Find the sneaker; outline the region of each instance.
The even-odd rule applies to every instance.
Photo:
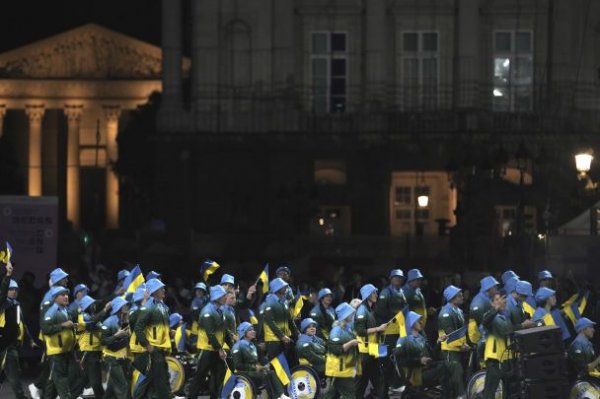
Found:
[[[84,389],[82,394],[81,395],[82,397],[89,396],[94,396],[94,393],[93,388],[89,387],[91,388],[86,388]]]
[[[290,399],[290,397],[289,397],[284,394],[283,394],[278,398],[281,399]]]
[[[186,399],[186,397],[184,396],[177,396],[175,395],[171,398],[174,399]]]
[[[29,392],[32,399],[40,399],[40,391],[33,383],[28,385]]]
[[[403,393],[405,390],[406,386],[402,386],[398,387],[390,387],[388,392],[396,394],[399,393]]]

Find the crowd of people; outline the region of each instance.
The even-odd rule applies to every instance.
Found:
[[[361,274],[355,275],[348,284],[329,287],[304,284],[293,287],[291,265],[280,265],[271,277],[267,268],[242,290],[234,275],[217,273],[220,266],[214,261],[205,261],[195,285],[178,284],[177,291],[164,284],[161,274],[151,271],[144,276],[139,267],[117,272],[116,287],[95,298],[86,284],[73,280],[61,267],[52,270],[39,310],[40,335],[30,334],[21,302],[32,293],[22,290],[13,278],[13,267],[9,260],[0,284],[0,366],[17,398],[28,398],[21,383],[19,353],[25,346],[44,346],[39,375],[28,387],[30,397],[72,399],[93,394],[94,398],[196,398],[203,393],[213,398],[227,396],[232,375],[244,375],[258,386],[264,386],[271,398],[288,399],[289,369],[297,365],[309,366],[324,382],[323,397],[330,398],[386,398],[394,394],[417,392],[435,387],[444,398],[466,398],[466,384],[476,370],[485,370],[483,398],[494,398],[498,387],[507,376],[502,367],[517,356],[511,342],[511,336],[515,331],[543,325],[559,326],[568,351],[573,376],[577,378],[597,377],[600,358],[595,356],[592,342],[595,323],[586,317],[592,310],[593,301],[584,289],[558,293],[556,280],[548,270],[540,272],[534,286],[509,270],[499,276],[486,275],[480,280],[478,293],[471,299],[469,292],[455,275],[438,295],[440,300],[429,300],[422,290],[425,277],[419,269],[408,270],[392,269],[381,284],[363,283]],[[173,391],[169,379],[168,358],[182,353],[194,360],[184,388]],[[189,299],[189,306],[181,297],[182,291]],[[556,298],[559,294],[565,297],[561,304]],[[505,392],[510,385],[504,381]]]

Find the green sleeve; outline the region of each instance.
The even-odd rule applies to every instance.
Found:
[[[275,320],[275,309],[271,306],[267,306],[267,307],[264,312],[264,321],[278,338],[281,339],[285,336],[284,335],[280,328],[276,325]]]
[[[101,341],[102,345],[110,345],[114,343],[116,339],[113,335],[117,332],[112,328],[107,328],[109,327],[105,328],[102,328]]]
[[[202,317],[202,323],[199,325],[204,329],[207,336],[208,340],[212,347],[219,351],[222,347],[220,343],[219,343],[216,337],[217,327],[214,318],[214,314],[209,317]],[[224,330],[225,339],[229,339],[229,335],[227,330],[223,326]]]
[[[290,317],[288,317],[288,322],[290,327],[290,331],[291,331],[293,337],[298,337],[300,334],[300,332],[296,324],[292,318]]]
[[[494,321],[494,331],[498,334],[503,337],[505,337],[509,335],[513,332],[513,328],[511,322],[507,319],[495,318]]]
[[[483,312],[482,314],[483,309],[479,308],[476,310],[475,310],[472,308],[470,308],[469,315],[469,319],[472,319],[476,321],[478,326],[479,325],[482,323],[483,316]]]
[[[454,331],[454,326],[453,319],[454,315],[450,314],[446,317],[443,317],[443,313],[438,316],[438,330],[442,330],[447,334],[448,334]]]
[[[493,308],[492,308],[486,312],[483,316],[480,324],[482,324],[486,330],[491,331],[493,327],[493,323],[495,318],[498,313],[498,311]]]
[[[384,297],[380,296],[375,305],[374,311],[377,319],[380,323],[388,322],[391,317],[389,317],[389,303],[390,299],[389,294],[384,291],[383,290],[382,294],[386,294]]]
[[[368,323],[367,316],[363,314],[362,317],[355,316],[354,326],[357,336],[365,337],[369,334],[367,333],[368,327]]]
[[[146,337],[145,330],[150,321],[151,313],[149,309],[146,308],[142,309],[139,310],[139,314],[137,322],[135,324],[134,330],[138,341],[141,346],[146,347],[149,343]]]
[[[328,351],[334,355],[336,356],[340,356],[344,354],[343,345],[346,342],[338,341],[334,341],[330,339],[329,338],[328,345]]]
[[[305,347],[301,344],[297,344],[298,352],[298,357],[306,358],[311,364],[317,365],[321,365],[325,364],[324,358],[323,357],[318,355],[314,352],[312,350],[311,346],[309,345]]]
[[[9,287],[11,277],[6,275],[5,275],[0,284],[0,309],[3,309],[6,305],[8,301],[7,300],[8,289]]]
[[[48,321],[46,317],[45,316],[43,320],[42,321],[41,329],[44,335],[53,335],[60,332],[65,328],[61,325],[62,321],[55,316],[49,319]]]

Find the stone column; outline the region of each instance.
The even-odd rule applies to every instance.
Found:
[[[458,3],[458,28],[457,37],[455,43],[458,47],[458,73],[455,75],[458,80],[457,84],[458,92],[456,98],[458,107],[463,108],[473,108],[478,106],[481,100],[479,94],[480,76],[479,41],[481,25],[480,18],[480,0],[460,0]],[[491,96],[491,93],[485,92],[484,95]],[[488,42],[492,43],[491,38]]]
[[[181,0],[162,0],[162,69],[163,73],[162,80],[162,104],[161,108],[168,111],[178,110],[182,109],[182,36],[181,27],[182,23],[181,10]]]
[[[45,111],[44,104],[36,104],[34,105],[26,105],[26,114],[28,117],[29,122],[28,147],[28,196],[42,196],[42,166],[41,162],[42,158],[42,119]]]
[[[117,142],[118,124],[121,110],[119,105],[104,106],[104,112],[106,124],[106,156],[107,160],[106,171],[106,227],[110,229],[115,229],[119,227],[119,181],[117,175],[114,170],[114,166],[118,159],[118,149]]]
[[[80,174],[80,148],[79,144],[80,126],[80,121],[83,110],[83,105],[65,105],[64,111],[68,121],[67,171],[67,193],[66,197],[67,213],[67,218],[73,225],[73,229],[78,229],[80,225],[80,188],[79,184]]]
[[[2,137],[3,133],[3,129],[4,117],[6,113],[6,105],[4,104],[0,104],[0,138]]]

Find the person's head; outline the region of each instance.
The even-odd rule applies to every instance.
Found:
[[[582,334],[589,339],[592,339],[594,335],[595,331],[595,327],[596,323],[587,318],[583,317],[576,322],[575,329],[578,334]]]
[[[497,291],[493,294],[492,299],[492,306],[500,311],[504,310],[506,307],[506,296],[501,293]]]
[[[277,297],[281,298],[285,296],[288,285],[288,283],[281,278],[274,278],[269,284],[270,292],[277,296]]]
[[[162,276],[160,273],[154,271],[150,271],[146,276],[145,280],[147,281],[152,279],[156,279],[160,281]]]
[[[535,294],[535,299],[538,306],[547,307],[551,307],[555,306],[557,301],[556,298],[556,291],[546,287],[540,287]]]
[[[333,299],[332,291],[328,288],[322,288],[318,293],[318,299],[325,308],[327,308],[331,306]]]
[[[504,285],[506,285],[509,279],[514,278],[519,279],[519,276],[512,270],[506,270],[501,276],[501,280]]]
[[[397,288],[401,287],[405,280],[404,272],[400,269],[392,269],[389,276],[390,282],[390,283],[393,287]]]
[[[226,303],[227,299],[227,293],[225,289],[220,285],[216,285],[218,286],[212,286],[210,289],[210,301],[215,303],[220,306],[224,305]]]
[[[352,322],[353,317],[356,310],[356,309],[345,302],[339,304],[335,309],[336,316],[338,320],[344,323],[348,323]]]
[[[69,275],[60,268],[56,268],[50,273],[49,284],[52,287],[57,286],[66,287],[68,282],[68,277]]]
[[[487,276],[480,280],[480,292],[483,292],[487,294],[491,300],[498,291],[498,286],[499,284],[497,280],[492,276]]]
[[[252,341],[256,338],[256,332],[252,324],[248,322],[242,322],[238,327],[238,334],[240,339],[244,339]]]
[[[446,302],[450,303],[455,306],[459,306],[463,304],[464,299],[463,297],[462,290],[459,288],[453,285],[449,285],[449,286],[445,288],[443,294],[446,301]]]
[[[111,302],[111,315],[116,315],[120,317],[123,317],[128,314],[129,309],[129,305],[128,302],[121,297],[115,297]]]
[[[374,285],[370,284],[365,284],[367,285],[362,286],[360,290],[361,298],[363,302],[367,301],[371,304],[373,304],[377,302],[378,296],[378,291],[376,287]]]
[[[234,291],[235,287],[235,280],[233,276],[229,274],[224,274],[220,280],[220,284],[225,290],[229,292]]]
[[[165,285],[159,280],[155,278],[146,281],[146,289],[149,295],[153,297],[156,301],[163,301],[166,295]]]
[[[314,336],[316,333],[317,326],[317,322],[311,318],[307,318],[301,321],[301,332],[309,336]]]
[[[77,301],[79,301],[88,294],[89,290],[89,288],[84,284],[78,284],[73,290],[73,298]]]
[[[422,316],[416,312],[410,311],[407,316],[406,321],[406,323],[411,330],[416,333],[420,332],[424,329],[423,328],[421,320],[422,320]]]
[[[117,275],[117,285],[122,285],[125,279],[130,275],[130,271],[125,269],[121,270],[120,270]]]
[[[79,300],[79,306],[82,312],[84,312],[92,314],[95,312],[95,299],[87,295],[85,296]]]
[[[207,294],[207,287],[205,283],[203,282],[199,282],[194,286],[195,297],[200,298],[202,298],[206,296]]]
[[[7,293],[7,297],[11,299],[16,299],[18,296],[18,291],[19,287],[16,281],[12,279],[11,279],[9,284],[9,288]]]
[[[177,329],[183,322],[183,318],[181,314],[177,313],[172,313],[169,317],[169,325],[170,329]]]
[[[132,298],[134,303],[141,303],[141,301],[145,298],[146,292],[146,283],[142,284],[137,288],[133,294]]]
[[[60,286],[54,286],[51,290],[51,296],[53,299],[55,303],[62,307],[66,307],[69,303],[68,289],[64,287]]]
[[[291,268],[287,265],[282,265],[277,268],[275,273],[277,277],[282,279],[283,281],[288,282],[289,282],[291,274]]]
[[[226,297],[226,305],[233,306],[236,304],[236,295],[234,291],[228,291]]]
[[[515,297],[516,300],[520,303],[521,303],[526,300],[527,297],[533,295],[532,286],[530,282],[523,280],[521,280],[516,283],[515,287],[515,291],[513,293]]]
[[[539,271],[538,276],[539,286],[542,287],[551,288],[553,285],[554,281],[554,277],[551,272],[547,270],[544,270],[540,272]]]
[[[408,271],[408,275],[407,282],[413,289],[419,288],[422,286],[424,277],[420,271],[419,269],[412,269]]]

